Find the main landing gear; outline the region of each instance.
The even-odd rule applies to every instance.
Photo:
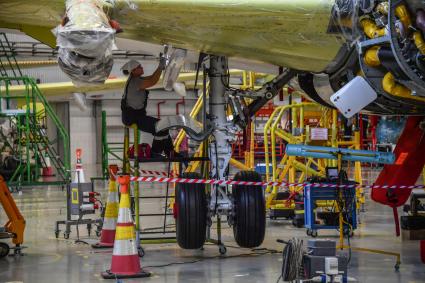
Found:
[[[226,185],[210,185],[190,183],[179,183],[176,187],[176,198],[174,210],[176,221],[177,244],[184,249],[201,249],[206,241],[218,244],[221,255],[225,253],[226,249],[221,239],[221,219],[225,216],[229,224],[233,229],[234,238],[239,246],[246,248],[252,248],[260,246],[264,240],[265,232],[266,214],[264,193],[261,186],[243,185],[234,185],[230,187]],[[256,112],[279,92],[281,88],[291,80],[297,73],[292,70],[287,70],[265,85],[261,89],[254,91],[233,91],[226,85],[229,81],[227,61],[226,57],[210,55],[208,71],[209,83],[209,112],[205,115],[207,119],[203,132],[199,133],[179,124],[168,124],[166,128],[183,128],[190,137],[199,141],[203,141],[207,148],[210,162],[209,171],[209,178],[217,180],[227,180],[229,164],[232,153],[231,144],[236,138],[236,132],[244,128],[249,120]],[[240,171],[233,179],[240,181],[262,181],[261,177],[258,173],[251,171]],[[211,229],[214,216],[217,220],[217,239],[210,239]],[[192,179],[200,179],[201,175],[197,173],[186,173],[181,177]],[[249,97],[254,101],[248,105],[239,103],[243,97]],[[225,111],[230,108],[233,112],[233,120],[229,120]],[[157,125],[157,131],[165,128]]]

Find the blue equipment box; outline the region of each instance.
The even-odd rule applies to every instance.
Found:
[[[255,171],[260,174],[263,175],[267,174],[266,173],[266,164],[264,163],[258,163],[255,168]],[[273,171],[272,166],[273,165],[269,165],[269,172],[272,172]]]
[[[327,187],[323,187],[315,183],[316,184],[305,185],[304,191],[305,227],[310,230],[331,229],[338,229],[340,225],[330,225],[316,224],[316,201],[321,200],[327,201],[332,201],[340,199],[339,197],[340,191],[342,195],[341,201],[348,211],[344,217],[344,220],[350,224],[344,224],[344,229],[356,230],[357,226],[356,201],[356,187],[349,188]],[[355,182],[348,181],[343,185],[356,185]],[[325,182],[328,184],[334,184],[336,183]],[[335,209],[338,209],[336,204]]]

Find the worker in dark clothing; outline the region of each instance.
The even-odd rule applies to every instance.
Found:
[[[177,155],[174,151],[172,140],[168,131],[156,132],[156,123],[161,120],[147,115],[146,110],[149,92],[147,89],[155,85],[160,78],[161,74],[165,67],[165,58],[161,58],[159,65],[155,72],[150,76],[142,77],[144,70],[140,63],[135,60],[131,60],[124,65],[121,69],[125,75],[129,75],[125,88],[121,103],[122,115],[122,121],[124,125],[129,126],[136,123],[139,130],[145,132],[152,134],[154,138],[151,151],[154,158],[164,153],[165,153],[167,157],[173,157]]]

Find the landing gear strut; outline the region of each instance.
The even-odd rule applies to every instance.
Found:
[[[226,185],[212,185],[207,196],[204,184],[178,184],[176,188],[176,205],[175,209],[177,230],[177,241],[180,247],[187,249],[201,249],[206,240],[218,245],[221,255],[227,251],[221,240],[221,220],[223,216],[227,217],[229,223],[233,228],[235,240],[240,247],[252,248],[261,245],[264,239],[266,218],[265,211],[265,200],[262,187],[240,185],[230,188]],[[203,139],[208,138],[208,153],[210,161],[210,170],[209,175],[211,179],[220,180],[228,180],[228,168],[232,153],[231,144],[236,138],[236,132],[246,125],[242,122],[250,118],[269,100],[276,96],[282,87],[286,84],[296,75],[295,71],[287,70],[257,91],[237,92],[226,93],[228,81],[228,69],[226,57],[209,55],[210,61],[208,75],[210,83],[209,96],[209,108],[206,125],[205,132],[196,134]],[[233,113],[234,119],[229,122],[226,113],[230,101],[237,96],[253,98],[253,102],[244,110],[237,113]],[[261,181],[261,176],[254,171],[242,171],[235,176],[235,180],[246,181]],[[217,220],[217,240],[210,239],[212,220],[215,216]],[[193,172],[188,175],[183,178],[201,178]],[[175,124],[174,128],[183,128]],[[162,130],[157,124],[157,130]],[[187,132],[190,136],[194,134]],[[232,107],[233,110],[239,107]]]

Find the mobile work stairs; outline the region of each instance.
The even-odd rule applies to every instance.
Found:
[[[9,154],[12,154],[14,162],[8,162],[9,168],[12,172],[8,178],[8,185],[18,189],[23,186],[50,185],[64,185],[70,182],[70,150],[69,135],[58,117],[38,87],[34,79],[23,75],[16,59],[13,46],[8,40],[6,34],[0,32],[0,121],[3,125],[0,129],[0,149],[3,151],[9,148]],[[56,174],[56,177],[42,178],[41,168],[51,167]],[[57,138],[50,140],[47,134],[47,125],[52,128],[48,130],[57,131]],[[5,127],[9,129],[9,134],[4,132]]]

